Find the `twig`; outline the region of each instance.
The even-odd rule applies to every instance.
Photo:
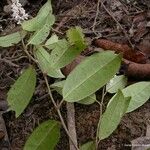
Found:
[[[27,55],[33,62],[38,63],[37,60],[33,58],[30,54],[27,49],[27,46],[25,44],[23,38],[22,40],[22,44],[24,51]]]
[[[59,104],[57,106],[59,109],[61,107],[64,101],[65,100],[61,100]]]
[[[4,58],[2,59],[0,58],[1,61],[6,63],[10,65],[11,66],[19,68],[19,65],[16,64],[12,62],[11,61]]]
[[[103,3],[102,1],[101,4],[101,5],[105,10],[117,24],[120,28],[124,34],[132,48],[134,47],[131,41],[130,40],[130,39],[126,31],[125,30],[115,17],[114,17],[112,12],[106,8],[106,7]]]
[[[77,139],[76,131],[75,124],[75,112],[74,103],[67,103],[67,117],[68,129],[71,136],[73,140],[76,145],[76,148],[78,146]],[[70,150],[76,150],[76,149],[71,140],[69,140],[70,148]]]
[[[56,29],[52,28],[52,31],[62,35],[65,34],[60,31]]]
[[[70,134],[65,123],[60,111],[60,107],[63,102],[63,99],[61,102],[57,107],[57,105],[53,97],[50,87],[48,83],[47,75],[43,74],[44,78],[48,91],[49,96],[57,112],[63,127],[72,143],[74,146],[76,150],[80,150],[79,149],[77,146],[76,142],[74,142],[74,140]],[[37,64],[38,63],[37,60],[36,60],[31,56],[27,50],[27,48],[24,43],[23,38],[22,41],[22,45],[25,52],[29,58]]]
[[[98,127],[98,129],[101,121],[101,120],[103,112],[103,107],[104,99],[107,93],[105,90],[105,86],[104,88],[103,86],[102,95],[100,106],[100,115]],[[98,137],[98,131],[97,129],[96,142],[96,149],[98,149],[98,146],[100,141]]]
[[[79,149],[76,145],[76,144],[73,139],[68,130],[63,118],[61,114],[60,110],[55,101],[52,94],[50,87],[48,83],[48,80],[46,75],[44,75],[44,79],[48,90],[48,93],[53,104],[56,110],[61,121],[62,125],[68,136],[72,142],[72,143],[76,149],[76,150],[80,150]]]
[[[97,4],[96,17],[95,15],[94,22],[92,28],[93,31],[96,35],[95,28],[96,24],[99,12],[99,9],[101,0],[98,0]]]
[[[70,11],[66,14],[66,16],[62,18],[62,19],[55,29],[55,31],[56,31],[59,32],[57,31],[61,32],[59,30],[67,21],[69,17]]]

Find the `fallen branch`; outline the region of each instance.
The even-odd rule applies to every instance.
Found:
[[[123,54],[123,58],[124,58],[131,61],[138,63],[146,63],[147,61],[147,57],[140,51],[138,51],[134,50],[127,45],[125,44],[121,44],[113,42],[109,40],[103,39],[97,39],[93,41],[93,44],[96,46],[101,48],[105,50],[111,50],[116,52],[117,53],[121,53]]]
[[[76,147],[78,147],[77,138],[76,132],[75,119],[75,112],[74,103],[67,103],[67,119],[68,129],[69,133],[72,138],[72,140],[73,140],[75,145],[72,144],[72,142],[73,141],[69,140],[70,150],[76,150],[75,146],[76,144]],[[62,69],[64,75],[68,76],[73,69],[86,57],[82,56],[78,56],[73,62],[67,65],[67,66]]]
[[[112,12],[106,8],[106,5],[105,7],[104,2],[101,2],[101,5],[105,10],[111,17],[116,23],[120,28],[124,34],[129,43],[132,48],[133,48],[133,45],[126,31],[115,17],[114,18],[113,12]]]
[[[67,103],[67,118],[68,130],[70,134],[70,137],[71,135],[73,142],[74,140],[74,144],[77,146],[75,147],[70,139],[69,140],[70,150],[76,150],[76,147],[78,147],[77,138],[76,130],[75,121],[75,112],[74,103]]]
[[[135,79],[141,79],[139,80],[143,79],[145,80],[148,79],[146,80],[150,79],[150,64],[140,64],[136,63],[126,60],[125,60],[122,62],[126,65],[125,74],[129,77],[131,77]]]
[[[57,112],[60,119],[61,123],[69,138],[69,139],[72,143],[72,144],[75,148],[75,150],[79,150],[79,149],[76,144],[71,135],[70,134],[70,133],[66,125],[62,115],[60,111],[60,104],[58,107],[54,99],[49,85],[48,80],[46,75],[43,75],[44,77],[45,82],[47,87],[49,96]]]

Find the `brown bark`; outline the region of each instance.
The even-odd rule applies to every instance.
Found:
[[[129,77],[130,77],[141,80],[143,79],[145,80],[149,80],[150,78],[150,64],[140,64],[126,60],[123,61],[126,66],[127,64],[127,69],[125,70],[125,74]]]
[[[147,61],[147,57],[140,51],[138,51],[134,50],[127,45],[125,44],[121,44],[113,42],[109,40],[103,39],[97,39],[92,43],[96,46],[105,49],[103,50],[108,50],[115,51],[117,53],[121,53],[123,54],[123,58],[124,58],[131,61],[138,63],[146,63]]]

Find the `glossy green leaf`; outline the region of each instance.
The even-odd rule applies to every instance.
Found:
[[[94,142],[93,141],[89,141],[91,142],[88,142],[84,144],[80,147],[80,150],[96,150],[96,147]]]
[[[100,140],[104,139],[111,135],[115,129],[116,129],[120,122],[127,109],[131,98],[130,97],[126,98],[124,97],[123,93],[119,90],[115,96],[110,100],[110,102],[107,107],[100,120],[98,128],[98,133],[97,137],[98,136]]]
[[[70,73],[66,80],[63,90],[63,97],[66,101],[71,102],[75,102],[85,98],[86,97],[94,93],[99,89],[105,85],[115,74],[118,70],[120,66],[121,60],[121,59],[120,55],[116,55],[112,52],[109,51],[105,52],[94,54],[83,61]]]
[[[22,26],[23,30],[32,31],[36,31],[44,26],[42,25],[46,23],[47,16],[49,16],[53,13],[52,12],[51,0],[48,0],[42,7],[39,11],[36,17],[27,21],[24,21],[22,24]]]
[[[123,75],[118,75],[120,76],[115,76],[110,80],[106,86],[106,91],[110,93],[115,93],[119,90],[117,89],[123,89],[127,84],[127,77],[126,77]]]
[[[131,99],[127,112],[129,112],[133,111],[143,105],[150,97],[150,82],[140,82],[133,84],[129,86],[122,90],[123,93],[125,97],[131,96]]]
[[[5,36],[0,37],[0,47],[6,47],[13,46],[15,44],[19,43],[22,39],[23,38],[25,37],[26,33],[25,31],[21,31],[19,32],[19,31]]]
[[[46,41],[45,46],[48,47],[48,46],[58,42],[58,40],[59,40],[57,35],[53,34],[55,35],[53,35]]]
[[[83,35],[82,30],[80,27],[76,27],[74,28],[70,28],[67,32],[68,41],[69,41],[71,45],[75,45],[77,48],[81,49],[81,51],[85,49],[86,47],[85,39],[84,38],[84,33]]]
[[[8,93],[8,95],[7,100],[11,110],[14,110],[16,113],[16,117],[17,117],[22,113],[29,103],[35,90],[36,80],[36,73],[33,67],[31,65],[30,67],[23,72],[23,73],[17,80],[11,88]]]
[[[50,55],[43,47],[38,47],[34,54],[35,54],[35,56],[37,59],[40,67],[43,73],[55,78],[62,78],[65,76],[61,73],[60,69],[56,69],[51,66],[52,64],[51,60]]]
[[[37,30],[33,35],[33,37],[32,35],[28,42],[28,44],[38,45],[44,42],[48,36],[50,32],[51,25],[52,25],[55,19],[56,18],[52,15],[49,17],[47,17],[47,21],[46,22],[41,29]]]
[[[96,96],[97,95],[93,94],[89,96],[77,102],[77,103],[87,105],[93,104],[96,100]],[[61,96],[62,94],[62,90],[65,83],[65,80],[61,81],[55,83],[51,85],[51,88],[54,88]]]
[[[59,140],[60,136],[60,126],[59,122],[53,120],[49,120],[45,122],[39,125],[40,126],[36,128],[28,139],[25,145],[23,150],[54,150],[55,147]]]

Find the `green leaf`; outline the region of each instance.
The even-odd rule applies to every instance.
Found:
[[[44,48],[40,46],[41,47],[38,47],[34,54],[35,54],[35,56],[37,59],[40,67],[43,73],[55,78],[62,78],[65,76],[61,73],[60,69],[56,69],[51,66],[52,64],[51,60],[50,55]]]
[[[110,93],[115,93],[119,90],[117,89],[123,89],[127,84],[127,77],[124,76],[124,75],[120,75],[118,76],[114,76],[109,82],[106,86],[106,91]]]
[[[31,19],[27,21],[24,21],[22,24],[22,26],[23,30],[32,31],[36,31],[44,26],[42,25],[45,24],[47,17],[48,15],[49,17],[52,13],[52,11],[51,0],[48,0],[42,7],[35,18]]]
[[[76,27],[74,28],[70,28],[67,32],[68,41],[69,41],[71,45],[75,45],[77,48],[81,49],[81,51],[85,49],[86,47],[85,39],[84,38],[84,33],[83,35],[82,30],[80,27]]]
[[[71,63],[72,58],[71,60],[69,59],[70,51],[68,51],[69,45],[69,43],[64,39],[62,40],[60,40],[56,43],[52,45],[53,47],[51,54],[51,58],[53,67],[56,68],[61,68],[68,64],[70,61]]]
[[[29,44],[38,45],[45,41],[48,36],[50,31],[49,32],[49,28],[46,23],[43,27],[44,28],[40,28],[42,29],[36,31],[30,38],[28,42],[28,46]]]
[[[91,95],[77,102],[78,103],[82,104],[87,105],[93,104],[96,100],[96,95],[94,94]],[[57,82],[56,82],[50,86],[52,87],[50,88],[54,88],[61,96],[62,94],[62,90],[64,86],[65,82],[65,80]]]
[[[36,31],[33,35],[33,37],[32,35],[28,42],[28,46],[29,44],[38,45],[45,41],[48,36],[49,35],[51,26],[53,22],[54,21],[51,21],[55,19],[53,15],[49,16],[51,17],[47,17],[47,20],[44,26],[40,29]]]
[[[46,43],[45,46],[50,49],[52,49],[51,56],[51,58],[53,65],[54,68],[61,68],[65,66],[75,59],[81,52],[83,50],[87,47],[86,46],[84,39],[84,34],[83,36],[81,28],[77,27],[76,28],[72,28],[67,31],[67,35],[69,40],[69,42],[64,39],[60,40],[58,40],[58,37],[54,36],[49,39]]]
[[[11,88],[8,93],[8,95],[7,100],[11,110],[14,110],[16,113],[16,117],[17,117],[22,113],[29,103],[35,90],[36,80],[36,73],[33,67],[31,66],[27,69],[23,72],[23,73],[17,80]]]
[[[65,40],[60,40],[59,42],[55,43],[55,47],[53,44],[53,49],[51,53],[51,58],[53,67],[56,68],[61,68],[65,66],[71,62],[80,54],[81,50],[73,46],[70,46],[68,42],[64,39]]]
[[[111,135],[115,129],[116,129],[120,122],[127,109],[131,98],[130,97],[126,98],[124,97],[123,93],[119,90],[115,96],[111,99],[105,111],[100,120],[98,128],[98,133],[97,137],[98,136],[100,140],[104,139]]]
[[[131,99],[127,112],[129,112],[133,111],[143,105],[150,97],[150,82],[140,82],[133,84],[129,86],[122,90],[123,93],[125,97],[131,96]]]
[[[59,122],[53,120],[49,120],[43,123],[38,127],[36,128],[28,139],[25,145],[23,150],[54,150],[55,147],[59,140],[60,136],[60,126]]]
[[[88,142],[84,144],[80,147],[80,150],[96,150],[96,147],[94,142],[93,141],[89,141],[91,142]]]
[[[55,35],[53,35],[46,41],[45,46],[48,47],[48,46],[58,42],[58,36],[54,34]]]
[[[96,102],[96,96],[97,95],[93,94],[89,96],[77,102],[77,103],[87,105],[94,104],[92,103]]]
[[[71,102],[75,102],[85,98],[86,97],[94,93],[100,88],[104,86],[115,74],[118,70],[120,66],[121,60],[121,59],[120,55],[116,55],[112,52],[109,51],[105,52],[94,54],[83,61],[70,73],[66,80],[63,90],[63,97],[66,101]]]
[[[72,28],[67,31],[67,34],[69,42],[64,39],[54,43],[55,44],[47,45],[52,42],[46,42],[46,44],[45,46],[50,49],[52,49],[51,57],[54,69],[55,68],[61,68],[65,66],[71,62],[86,48],[86,45],[84,39],[84,34],[83,36],[81,28],[77,27],[76,28]],[[54,39],[54,41],[58,40],[59,39]]]
[[[26,33],[25,31],[21,31],[19,32],[19,31],[5,36],[0,37],[0,47],[7,47],[15,45],[13,44],[18,44],[22,39],[23,38],[25,37]]]
[[[56,82],[52,84],[51,85],[50,87],[54,89],[61,95],[62,95],[62,90],[65,83],[65,80],[61,80],[63,81]]]

